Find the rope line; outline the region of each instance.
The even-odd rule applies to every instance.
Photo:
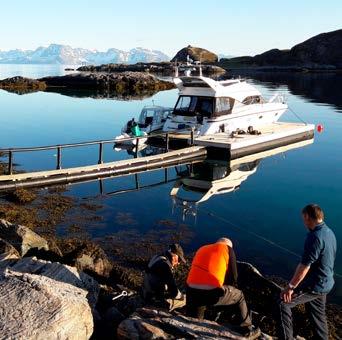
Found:
[[[303,123],[306,125],[308,125],[308,123],[299,116],[295,111],[291,109],[292,108],[288,106],[289,111],[293,113],[295,116],[296,117]]]
[[[254,236],[259,239],[265,242],[270,244],[275,247],[280,249],[296,257],[297,258],[301,259],[301,255],[283,246],[282,246],[275,242],[265,237],[254,232],[236,225],[236,224],[221,216],[217,215],[211,211],[203,208],[200,209],[198,208],[199,211],[204,212],[208,215],[213,217],[239,230]],[[339,278],[342,278],[342,275],[334,271],[334,275]]]

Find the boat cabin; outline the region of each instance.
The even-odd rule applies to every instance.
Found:
[[[260,93],[254,87],[239,79],[227,80],[218,82],[208,78],[202,77],[183,77],[175,79],[175,82],[180,91],[178,100],[173,111],[174,115],[193,117],[212,118],[232,113],[234,108],[255,104],[260,104],[265,102]]]
[[[166,120],[169,114],[171,114],[173,110],[172,108],[167,108],[159,106],[147,106],[142,109],[142,110],[139,117],[138,122],[140,128],[145,128],[152,124],[153,122],[153,125],[158,125],[163,124]]]

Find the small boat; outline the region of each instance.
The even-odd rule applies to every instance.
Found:
[[[239,131],[256,131],[259,127],[271,124],[277,121],[288,108],[283,96],[277,94],[267,101],[255,87],[241,79],[233,79],[218,81],[202,76],[201,68],[198,76],[191,76],[190,71],[186,72],[186,76],[178,76],[178,71],[176,68],[176,76],[174,82],[179,90],[179,96],[174,109],[167,119],[163,127],[163,132],[171,132],[175,133],[188,134],[193,130],[196,136],[212,135],[218,133],[224,132],[229,134]]]
[[[121,131],[121,135],[115,138],[115,144],[120,145],[136,145],[138,140],[133,137],[139,137],[139,144],[146,143],[148,135],[154,132],[161,131],[166,120],[168,116],[172,113],[173,109],[172,108],[152,105],[153,106],[145,106],[142,110],[137,121],[133,118],[127,122]],[[140,138],[145,136],[147,138]]]

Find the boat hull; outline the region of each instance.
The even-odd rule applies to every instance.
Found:
[[[209,135],[221,132],[231,133],[237,130],[247,130],[251,125],[255,130],[259,127],[274,123],[281,117],[288,108],[286,104],[278,103],[268,103],[264,104],[255,105],[255,107],[249,107],[248,110],[241,110],[228,115],[208,119],[204,119],[203,124],[198,124],[196,117],[173,116],[168,118],[163,128],[163,132],[171,132],[190,133],[191,129],[195,129],[196,135]]]

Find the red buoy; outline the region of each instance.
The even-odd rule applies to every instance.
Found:
[[[324,128],[322,124],[318,124],[317,127],[317,132],[319,133],[323,132]]]

